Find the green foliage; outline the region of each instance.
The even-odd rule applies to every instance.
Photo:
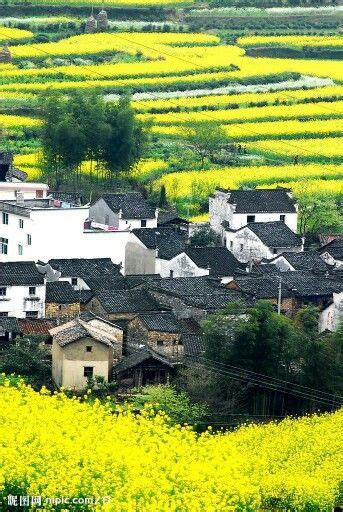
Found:
[[[190,242],[191,246],[198,247],[212,247],[220,245],[220,240],[217,234],[211,229],[209,225],[205,225],[195,231],[190,238]]]
[[[205,121],[207,122],[194,123],[185,130],[185,142],[194,152],[200,160],[202,168],[204,165],[205,157],[212,159],[215,153],[220,150],[227,141],[227,136],[222,127],[210,121]]]
[[[43,384],[46,384],[51,375],[51,366],[49,360],[49,355],[47,349],[41,346],[42,341],[42,337],[38,336],[32,336],[30,337],[16,338],[15,342],[5,351],[0,366],[0,371],[9,374],[14,373],[26,377],[28,382],[31,382],[34,386],[39,387]]]
[[[299,196],[299,232],[302,234],[317,234],[329,231],[339,233],[341,229],[342,219],[341,214],[337,205],[334,200],[330,200],[327,196],[323,196],[303,193]],[[304,192],[306,192],[306,184],[304,184]]]
[[[184,424],[186,423],[194,425],[200,422],[205,415],[207,410],[205,405],[202,404],[192,403],[187,393],[183,391],[177,391],[174,387],[166,385],[147,386],[140,390],[140,394],[136,395],[134,401],[134,407],[141,408],[146,404],[151,404],[156,411],[163,411],[168,415],[173,423],[178,424]]]

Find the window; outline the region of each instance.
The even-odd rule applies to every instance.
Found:
[[[157,346],[163,346],[164,345],[164,341],[162,340],[157,340]]]
[[[9,221],[9,217],[8,213],[3,212],[2,215],[2,223],[8,225]]]
[[[170,270],[170,278],[173,278],[174,274],[174,270]]]
[[[23,219],[19,219],[19,228],[23,229],[24,227],[24,220]]]
[[[277,254],[278,250],[277,252],[277,248],[273,248],[273,254]]]
[[[78,278],[73,277],[72,279],[71,277],[71,285],[73,286],[77,286],[78,282]]]
[[[43,190],[36,190],[36,198],[38,199],[43,198]]]
[[[233,249],[233,241],[230,241],[230,249]]]
[[[89,367],[85,366],[84,369],[84,377],[90,378],[93,377],[93,367]]]
[[[280,215],[280,221],[285,222],[285,217],[287,216],[283,215]]]
[[[86,352],[92,352],[92,346],[86,346]]]
[[[27,244],[30,245],[32,244],[32,238],[30,234],[27,234]]]
[[[26,318],[38,318],[38,311],[27,311],[26,314]]]
[[[7,292],[7,288],[5,287],[0,287],[0,296],[6,296]]]
[[[36,287],[29,287],[29,295],[36,295]]]
[[[255,222],[255,215],[248,215],[247,218],[247,223],[251,223]]]
[[[242,244],[240,244],[240,251],[243,251],[244,247],[244,245]]]
[[[8,317],[8,312],[0,312],[0,317]]]
[[[0,237],[0,253],[3,254],[8,254],[8,239]]]
[[[147,225],[147,220],[141,220],[141,227],[146,227]]]
[[[19,256],[23,255],[23,246],[19,244],[18,245],[18,255],[21,255]]]

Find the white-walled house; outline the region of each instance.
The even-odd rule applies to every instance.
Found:
[[[292,231],[296,232],[297,226],[297,214],[298,208],[289,190],[282,188],[274,189],[232,190],[217,189],[212,197],[209,198],[209,215],[211,228],[222,237],[224,237],[224,228],[227,227],[233,230],[237,230],[250,223],[257,222],[259,223],[281,221],[285,223]]]
[[[55,201],[49,198],[41,200],[24,200],[24,206],[13,202],[0,202],[0,261],[21,261],[29,260],[45,262],[53,258],[81,258],[85,255],[89,258],[109,258],[115,263],[120,264],[125,262],[125,247],[131,236],[130,230],[106,231],[90,228],[85,222],[89,217],[89,207],[85,206],[79,207],[65,207],[57,206]]]
[[[270,222],[252,223],[236,230],[225,229],[224,234],[227,249],[241,262],[261,261],[263,259],[270,259],[284,252],[299,252],[303,251],[304,245],[303,239],[292,231],[282,220],[275,222]]]
[[[317,251],[306,251],[302,252],[284,252],[272,259],[267,263],[273,264],[282,272],[286,271],[307,270],[312,270],[316,272],[327,272],[329,268],[327,264],[323,260],[320,255]]]
[[[337,237],[327,244],[320,248],[319,253],[324,262],[333,267],[339,268],[343,266],[343,237]]]
[[[22,199],[43,199],[47,197],[49,186],[43,183],[25,182],[0,182],[0,201],[14,201]]]
[[[161,277],[189,277],[210,276],[232,278],[235,272],[241,265],[234,255],[224,247],[187,247],[184,251],[177,255],[169,261],[168,267],[161,272]]]
[[[46,290],[44,278],[38,271],[37,267],[33,261],[24,261],[20,262],[14,262],[0,263],[0,317],[31,318],[43,318],[45,310],[45,300]]]
[[[332,331],[336,330],[340,321],[343,321],[343,292],[338,293],[333,293],[333,296],[331,304],[321,310],[319,316],[319,332],[323,332],[327,330]]]
[[[101,225],[108,226],[114,230],[132,230],[136,228],[153,228],[157,227],[158,209],[151,207],[140,193],[130,192],[132,193],[112,193],[104,194],[97,200],[90,205],[90,218],[97,223]]]

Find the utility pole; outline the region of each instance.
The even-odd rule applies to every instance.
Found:
[[[278,294],[278,315],[282,314],[281,313],[281,309],[282,295],[282,279],[280,275],[279,279]]]

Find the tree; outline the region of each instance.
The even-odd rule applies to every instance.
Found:
[[[106,107],[106,120],[110,127],[110,134],[103,151],[103,159],[108,169],[112,175],[121,172],[126,172],[130,171],[142,156],[148,140],[148,134],[147,127],[142,123],[136,119],[134,111],[130,104],[130,98],[127,96],[122,96],[117,105],[108,104]]]
[[[37,387],[39,387],[44,384],[50,379],[51,373],[51,367],[49,361],[49,355],[47,349],[41,346],[42,338],[38,336],[33,336],[31,337],[16,338],[15,343],[10,345],[10,346],[4,353],[2,362],[0,366],[0,371],[8,374],[15,373],[24,377],[25,377]]]
[[[140,394],[135,396],[134,402],[134,406],[140,408],[148,403],[153,405],[156,411],[163,411],[168,415],[173,423],[180,424],[188,423],[189,424],[195,425],[202,420],[207,411],[206,406],[202,404],[192,403],[187,393],[183,391],[177,391],[174,387],[166,385],[151,385],[143,388]]]
[[[160,190],[160,194],[158,204],[158,206],[164,208],[167,204],[166,189],[164,184],[162,184]]]
[[[220,245],[220,239],[218,235],[213,231],[209,225],[204,225],[195,231],[190,238],[190,242],[191,246],[196,247],[214,247]]]
[[[185,131],[185,143],[199,156],[202,169],[204,166],[205,157],[211,159],[216,152],[227,142],[227,137],[223,129],[217,124],[213,122],[206,122],[196,123],[189,126]]]
[[[309,186],[309,182],[303,182],[301,188],[298,201],[299,203],[299,232],[302,234],[316,234],[327,231],[338,231],[341,225],[341,217],[339,209],[335,201],[331,200],[326,196],[318,195],[311,193]]]

